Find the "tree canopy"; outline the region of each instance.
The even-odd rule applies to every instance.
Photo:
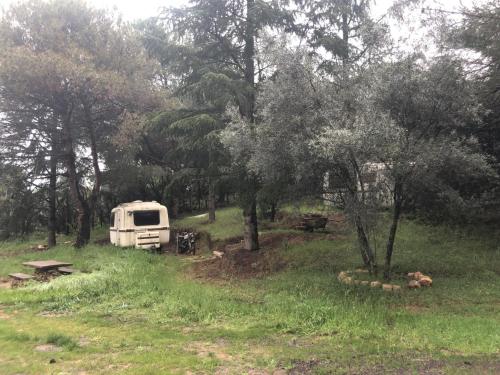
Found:
[[[499,5],[493,0],[451,13],[440,9],[422,9],[428,22],[440,26],[434,39],[425,41],[440,47],[431,55],[403,49],[390,35],[389,14],[374,18],[370,0],[275,1],[239,0],[194,0],[182,7],[164,9],[155,17],[128,24],[111,12],[95,9],[82,0],[29,1],[13,4],[0,19],[0,157],[3,236],[24,234],[47,225],[50,245],[55,245],[55,231],[75,230],[79,248],[89,242],[92,225],[105,222],[110,207],[125,200],[152,199],[167,203],[173,217],[183,211],[208,210],[210,223],[216,220],[216,206],[239,203],[243,212],[245,249],[259,250],[258,210],[273,221],[280,204],[312,197],[344,210],[352,223],[362,261],[372,273],[378,269],[371,232],[386,210],[391,211],[386,239],[385,276],[390,277],[391,261],[399,220],[406,212],[443,220],[476,208],[478,213],[498,206],[499,74]],[[20,206],[11,193],[18,190],[30,214],[19,214]],[[400,10],[414,2],[403,1],[393,5]]]

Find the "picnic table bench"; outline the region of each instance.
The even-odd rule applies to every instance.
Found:
[[[25,281],[29,280],[33,278],[33,276],[28,274],[22,273],[12,273],[8,275],[8,276],[15,280],[20,281]]]
[[[34,279],[38,281],[47,281],[62,274],[65,275],[72,274],[77,271],[70,267],[72,263],[58,261],[56,260],[41,260],[39,261],[32,261],[21,263],[24,265],[35,269],[35,274],[31,275],[23,273],[12,273],[8,275],[12,280],[13,278],[12,285],[20,285],[24,282],[28,280]]]
[[[35,269],[35,272],[49,272],[53,270],[57,270],[60,267],[67,267],[72,265],[72,263],[58,261],[56,260],[43,260],[41,261],[36,261],[24,262],[23,265],[26,266],[31,267]]]

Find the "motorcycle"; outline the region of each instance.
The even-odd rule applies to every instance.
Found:
[[[194,255],[196,251],[196,248],[195,233],[191,232],[182,232],[177,235],[177,253],[180,254],[190,254]]]

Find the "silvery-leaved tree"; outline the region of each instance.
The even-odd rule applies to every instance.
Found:
[[[305,21],[299,26],[300,34],[307,42],[307,46],[316,55],[318,68],[324,73],[323,79],[328,87],[329,95],[325,96],[322,111],[329,122],[334,121],[338,127],[348,130],[357,121],[360,111],[364,111],[360,98],[363,94],[365,82],[368,76],[366,70],[380,63],[386,57],[391,45],[387,26],[382,17],[376,20],[372,16],[370,11],[371,1],[343,0],[324,0],[318,1],[298,0]],[[362,176],[362,164],[354,152],[349,152],[335,163],[328,162],[330,166],[328,172],[325,176],[326,180],[335,179],[334,185],[342,191],[341,196],[355,226],[364,264],[371,272],[376,270],[375,254],[369,240],[369,234],[372,224],[368,218],[368,208],[365,194],[357,195],[357,186],[363,187]]]
[[[306,192],[317,197],[325,191],[324,177],[327,172],[335,176],[352,220],[355,225],[363,261],[369,269],[375,270],[375,259],[368,239],[365,204],[357,192],[363,161],[367,159],[367,149],[361,145],[355,148],[328,147],[330,151],[335,149],[336,156],[321,152],[317,141],[326,131],[335,127],[339,134],[328,133],[338,142],[337,136],[344,135],[361,121],[352,111],[344,112],[346,99],[353,103],[356,98],[357,113],[361,113],[362,100],[353,95],[355,86],[346,91],[338,89],[337,82],[331,79],[328,73],[317,69],[319,60],[303,49],[288,49],[280,44],[269,50],[268,60],[275,68],[274,77],[263,85],[257,99],[257,115],[261,125],[255,129],[235,111],[231,112],[234,120],[226,133],[229,139],[226,143],[232,145],[234,152],[241,152],[246,155],[252,155],[249,164],[250,168],[260,175],[264,181],[270,184],[285,180],[296,191]],[[362,132],[358,129],[357,135],[362,136]]]
[[[372,270],[377,269],[372,240],[369,235],[370,215],[382,206],[391,207],[392,213],[386,242],[385,263],[385,277],[390,278],[391,262],[398,224],[406,203],[420,193],[424,186],[434,187],[439,186],[443,195],[457,196],[461,193],[453,183],[458,179],[470,179],[493,174],[487,159],[480,151],[477,144],[463,129],[477,123],[480,109],[472,85],[463,75],[459,63],[447,58],[425,61],[414,56],[392,63],[379,64],[359,75],[348,91],[336,90],[336,81],[330,81],[316,69],[317,63],[305,51],[280,49],[274,52],[275,76],[263,86],[257,101],[258,115],[262,120],[255,137],[258,142],[251,142],[251,129],[243,120],[232,130],[248,141],[235,147],[252,153],[251,165],[263,175],[273,176],[279,171],[286,171],[295,177],[295,183],[314,170],[318,174],[329,173],[354,225],[363,262]],[[375,181],[368,181],[368,174],[377,174]],[[350,106],[345,108],[347,94]]]

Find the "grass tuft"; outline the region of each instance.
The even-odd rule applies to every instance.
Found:
[[[78,347],[78,344],[70,337],[66,335],[58,333],[52,333],[47,336],[47,337],[45,342],[48,344],[52,344],[61,347],[63,347],[69,350],[73,350]]]

